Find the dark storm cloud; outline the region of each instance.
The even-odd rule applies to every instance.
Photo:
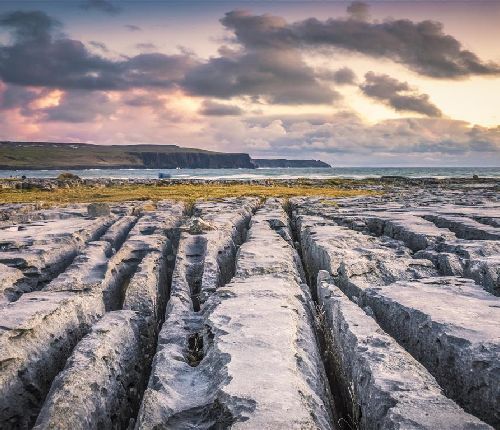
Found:
[[[204,101],[200,110],[200,114],[207,116],[237,116],[243,113],[242,109],[237,106],[220,103],[212,101],[208,101]]]
[[[36,91],[32,89],[14,85],[8,85],[1,89],[0,87],[0,110],[18,110],[20,114],[26,117],[33,117],[36,113],[36,109],[32,107],[32,103],[41,97],[43,97],[47,94],[47,90]]]
[[[405,82],[402,82],[387,75],[383,74],[378,75],[372,72],[368,72],[365,76],[365,81],[360,87],[363,93],[367,96],[381,101],[398,111],[410,111],[420,113],[432,117],[438,117],[442,115],[441,111],[433,104],[431,103],[427,94],[419,94]]]
[[[38,113],[42,115],[42,121],[53,121],[74,123],[93,122],[100,116],[108,116],[114,112],[114,106],[107,95],[99,92],[77,91],[69,91],[63,95],[58,105],[40,110]]]
[[[9,30],[12,36],[12,43],[8,45],[0,45],[0,78],[7,83],[30,86],[39,86],[66,89],[111,90],[122,90],[139,87],[157,87],[170,88],[183,77],[186,70],[194,66],[196,62],[187,55],[167,55],[158,53],[142,54],[119,61],[113,61],[90,52],[82,42],[68,38],[55,32],[59,24],[42,12],[16,12],[0,15],[0,29],[5,28]]]
[[[330,87],[331,82],[339,84],[354,84],[356,78],[350,69],[344,68],[325,74],[310,67],[303,59],[304,50],[328,47],[341,48],[379,57],[391,58],[427,75],[438,77],[461,77],[472,74],[498,73],[498,66],[481,62],[473,53],[463,50],[457,40],[444,33],[440,24],[429,21],[417,23],[406,20],[390,20],[380,23],[365,21],[368,11],[362,3],[351,5],[348,18],[322,21],[313,18],[291,24],[280,17],[268,15],[254,15],[241,11],[228,12],[220,21],[232,34],[232,40],[237,45],[221,48],[218,55],[202,62],[189,52],[172,55],[150,52],[119,60],[111,60],[102,55],[105,47],[98,42],[91,42],[92,47],[100,49],[101,55],[92,52],[80,41],[69,38],[60,32],[60,23],[42,12],[16,12],[0,15],[0,31],[7,30],[11,37],[10,43],[0,44],[0,79],[6,83],[24,86],[56,88],[67,90],[85,89],[95,91],[141,88],[181,88],[195,96],[228,99],[235,97],[248,97],[255,102],[286,104],[331,104],[340,99],[340,95]],[[440,112],[429,102],[425,95],[401,93],[387,99],[394,108],[414,111],[437,116]],[[156,47],[142,43],[138,48],[150,51]]]
[[[221,98],[229,98],[237,96],[250,96],[253,100],[281,104],[329,104],[340,98],[339,94],[326,85],[318,81],[314,70],[305,63],[299,50],[291,44],[282,44],[277,37],[277,44],[258,41],[260,36],[281,28],[286,24],[282,18],[267,16],[254,16],[237,11],[227,14],[221,19],[221,23],[234,32],[240,46],[237,51],[223,46],[219,51],[220,56],[211,58],[208,62],[188,71],[183,85],[191,94]]]
[[[323,22],[313,18],[294,25],[294,31],[303,43],[336,47],[358,52],[375,57],[386,57],[404,64],[416,72],[436,78],[454,78],[472,75],[500,74],[499,65],[482,62],[475,54],[470,51],[462,49],[460,42],[453,37],[444,33],[442,23],[427,21],[416,23],[409,20],[389,20],[382,23],[373,23],[356,20],[339,20],[331,19]]]
[[[428,20],[417,22],[405,19],[388,19],[382,22],[369,22],[359,18],[363,8],[357,3],[357,7],[351,6],[351,15],[347,19],[333,18],[323,21],[312,18],[290,24],[279,17],[268,15],[257,16],[243,11],[234,11],[227,13],[221,22],[228,28],[233,30],[238,41],[248,47],[273,47],[282,49],[300,46],[311,48],[330,47],[364,54],[375,57],[385,57],[400,63],[421,74],[437,78],[458,78],[473,75],[491,75],[500,73],[500,65],[483,62],[472,52],[464,49],[459,41],[452,36],[445,33],[441,23]]]
[[[40,11],[15,11],[0,15],[0,28],[3,27],[11,32],[12,38],[18,43],[24,43],[34,42],[42,44],[50,42],[53,32],[61,27],[61,23],[57,20]]]
[[[224,27],[233,31],[237,41],[248,48],[273,48],[288,49],[297,47],[299,41],[288,23],[281,17],[266,14],[264,15],[253,15],[249,12],[241,10],[236,10],[227,13],[220,21]]]
[[[210,59],[207,63],[194,68],[187,73],[183,85],[191,94],[221,98],[230,98],[236,96],[251,96],[262,97],[271,103],[288,104],[328,104],[339,98],[338,94],[327,86],[318,82],[312,69],[305,64],[297,51],[261,49],[257,50],[245,51],[236,56],[223,56]]]
[[[32,90],[23,87],[15,86],[10,85],[6,87],[0,94],[0,109],[6,109],[25,108],[32,102],[38,98],[38,93]]]
[[[121,7],[110,1],[104,0],[86,0],[80,4],[81,8],[87,10],[97,10],[108,14],[113,15],[120,13],[122,9]]]

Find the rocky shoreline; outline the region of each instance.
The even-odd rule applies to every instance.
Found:
[[[500,178],[482,178],[478,177],[468,178],[435,178],[431,177],[415,178],[399,176],[383,176],[379,178],[357,179],[334,178],[328,179],[310,179],[306,178],[292,179],[193,179],[139,179],[135,178],[125,179],[98,178],[82,179],[70,174],[65,178],[63,173],[60,178],[31,178],[27,177],[19,178],[0,179],[0,189],[36,189],[49,191],[60,188],[67,188],[83,186],[90,187],[115,187],[129,185],[160,186],[168,186],[180,184],[187,184],[191,185],[204,184],[228,185],[232,184],[253,185],[262,185],[266,186],[281,185],[292,187],[297,185],[306,186],[324,187],[339,186],[354,188],[396,187],[400,188],[423,187],[481,187],[497,189],[500,185]]]

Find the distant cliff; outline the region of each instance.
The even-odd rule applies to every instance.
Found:
[[[321,168],[328,168],[332,166],[322,161],[318,160],[299,160],[277,159],[253,159],[252,161],[257,168]]]
[[[257,159],[252,159],[247,153],[224,153],[192,148],[185,148],[174,145],[100,145],[81,143],[25,142],[0,141],[0,170],[23,170],[52,169],[64,170],[87,169],[149,168],[154,169],[197,168],[213,169],[228,168],[274,168],[293,167],[297,168],[318,167],[331,167],[327,163],[317,160]]]
[[[6,170],[15,169],[31,170],[38,169],[61,169],[65,170],[99,168],[107,169],[122,168],[153,168],[164,169],[187,168],[256,168],[249,155],[244,153],[223,153],[190,148],[182,148],[175,145],[114,145],[110,146],[85,144],[38,142],[0,142],[0,169]]]
[[[193,169],[198,168],[210,169],[231,168],[255,168],[248,154],[238,153],[216,153],[194,152],[179,152],[173,153],[151,152],[130,152],[132,156],[140,157],[144,168],[161,168],[166,169],[185,168],[189,168]]]

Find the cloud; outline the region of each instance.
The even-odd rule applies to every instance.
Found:
[[[417,23],[407,19],[396,19],[389,18],[382,22],[373,22],[365,21],[367,9],[361,3],[350,5],[350,15],[347,19],[339,18],[332,18],[322,21],[315,18],[311,18],[293,23],[287,23],[283,18],[270,15],[255,15],[242,11],[233,11],[226,14],[222,21],[223,25],[233,30],[237,40],[248,48],[252,47],[257,48],[271,47],[283,49],[301,47],[305,49],[328,48],[359,53],[378,58],[387,58],[405,65],[412,70],[424,75],[436,78],[462,78],[473,75],[500,75],[500,65],[480,60],[476,54],[463,48],[460,42],[452,36],[444,32],[441,22],[426,20]]]
[[[91,53],[81,41],[68,38],[56,31],[60,24],[42,12],[15,12],[0,15],[0,26],[10,30],[12,37],[12,43],[8,45],[0,45],[0,79],[7,83],[30,86],[37,86],[66,89],[111,90],[123,90],[132,88],[151,87],[172,88],[196,62],[191,56],[185,54],[171,55],[156,53],[142,54],[116,61]]]
[[[114,4],[113,2],[105,0],[86,0],[80,4],[81,8],[86,10],[90,10],[94,9],[108,14],[113,15],[120,13],[123,9],[121,7]]]
[[[362,6],[356,5],[345,18],[325,21],[307,20],[291,23],[280,17],[236,11],[226,14],[222,21],[226,31],[226,39],[216,55],[204,61],[185,49],[174,56],[151,51],[154,46],[142,45],[147,51],[138,55],[108,58],[103,45],[94,41],[86,45],[63,34],[60,22],[41,12],[17,12],[0,15],[0,30],[11,36],[0,41],[0,110],[1,132],[4,136],[13,129],[9,122],[18,124],[19,135],[35,139],[86,140],[103,143],[124,142],[142,142],[171,143],[224,150],[248,151],[258,155],[322,158],[335,164],[337,159],[351,164],[395,162],[468,164],[500,163],[500,128],[486,128],[438,117],[441,113],[427,95],[392,77],[370,72],[362,84],[348,67],[327,71],[308,65],[306,53],[333,55],[341,49],[395,60],[431,76],[465,77],[476,72],[470,63],[463,69],[463,48],[450,49],[457,41],[433,23],[428,29],[408,20],[369,21]],[[290,105],[321,104],[338,108],[340,97],[335,88],[340,85],[359,85],[364,94],[399,111],[417,112],[430,118],[408,118],[369,124],[353,113],[264,116],[261,112],[274,111],[262,105],[267,103]],[[204,101],[197,115],[190,96],[203,97]],[[449,64],[460,65],[459,74],[449,74]],[[243,100],[255,104],[244,111],[237,105]],[[288,111],[292,109],[279,107],[276,111]],[[304,107],[296,112],[309,111]]]
[[[159,53],[142,53],[120,63],[120,76],[124,83],[130,87],[156,87],[169,88],[180,82],[183,78],[186,72],[197,65],[196,61],[184,54],[174,55],[167,55]]]
[[[286,104],[329,104],[341,97],[336,92],[317,80],[313,69],[304,62],[300,52],[293,48],[284,50],[266,49],[249,49],[245,46],[202,63],[189,53],[169,55],[154,52],[141,54],[118,61],[114,61],[90,52],[82,42],[53,33],[57,23],[41,11],[35,15],[19,12],[16,16],[2,15],[0,25],[8,26],[14,37],[11,45],[0,45],[0,78],[7,83],[58,88],[68,90],[80,89],[97,90],[124,90],[132,88],[157,87],[167,89],[181,86],[193,95],[226,98],[245,96],[261,98],[264,102]],[[36,64],[38,67],[26,67],[26,64]],[[142,48],[152,49],[152,46],[141,45]],[[93,47],[102,47],[97,43],[92,43]]]
[[[101,92],[74,91],[66,92],[61,98],[58,105],[42,109],[38,112],[42,115],[42,121],[56,121],[72,123],[83,123],[96,121],[101,116],[109,116],[116,110],[114,105],[106,94]]]
[[[441,118],[411,118],[388,120],[371,125],[366,123],[358,116],[351,112],[342,112],[333,116],[318,118],[313,121],[303,118],[299,115],[282,119],[271,118],[246,119],[244,127],[239,127],[233,139],[245,146],[247,137],[252,142],[257,140],[262,143],[257,155],[301,157],[305,156],[332,160],[341,159],[357,166],[368,160],[375,164],[379,160],[392,161],[398,164],[421,163],[425,160],[433,160],[434,164],[438,165],[455,160],[460,165],[484,162],[485,156],[493,163],[500,161],[500,127],[489,128],[473,126],[467,122]],[[229,140],[228,129],[220,132],[226,134],[217,136]],[[278,125],[281,133],[276,133]],[[268,128],[272,125],[272,131]]]
[[[182,84],[189,94],[222,98],[230,98],[238,96],[251,96],[269,103],[282,104],[329,104],[341,97],[327,86],[320,83],[316,78],[313,70],[304,63],[299,53],[292,50],[283,51],[264,49],[260,50],[243,51],[235,56],[223,56],[210,59],[208,62],[188,71]]]
[[[141,94],[134,94],[125,96],[122,101],[126,105],[136,107],[152,107],[157,108],[161,107],[164,103],[159,97],[151,94],[139,93]]]
[[[242,114],[243,112],[241,108],[235,105],[231,105],[205,100],[202,105],[200,110],[200,114],[207,116],[237,116]]]
[[[316,73],[322,79],[329,80],[334,82],[339,85],[354,85],[356,82],[356,74],[349,67],[343,67],[334,71],[326,70],[322,70]]]
[[[235,40],[248,48],[273,48],[286,49],[297,48],[299,41],[289,25],[284,18],[268,14],[260,15],[254,15],[247,11],[241,10],[235,10],[226,13],[224,17],[220,20],[223,26],[234,32]]]
[[[128,24],[124,25],[125,28],[132,32],[142,31],[142,28],[136,25],[131,24]]]
[[[27,109],[28,105],[34,101],[39,97],[39,93],[31,89],[17,86],[9,85],[4,88],[0,94],[0,109],[13,109],[20,108]]]
[[[0,28],[3,27],[11,31],[12,37],[19,43],[49,43],[52,37],[53,32],[61,28],[62,24],[57,20],[40,11],[15,11],[0,15]]]
[[[414,89],[409,86],[407,82],[403,82],[384,74],[376,74],[372,71],[365,74],[365,81],[360,87],[363,93],[367,96],[383,102],[397,111],[406,111],[415,112],[432,117],[439,117],[443,113],[432,103],[431,103],[427,94],[420,94]]]
[[[350,18],[355,20],[366,21],[370,18],[369,5],[363,2],[359,1],[354,1],[348,6],[346,10]]]
[[[153,50],[157,49],[157,47],[156,45],[152,43],[147,42],[145,43],[139,43],[135,45],[136,48],[140,50]]]
[[[470,51],[462,49],[460,42],[451,36],[444,33],[442,24],[434,21],[424,21],[417,23],[407,20],[390,20],[380,23],[373,23],[356,20],[348,20],[330,19],[324,22],[312,18],[293,25],[294,32],[302,43],[318,46],[328,46],[361,53],[374,57],[385,57],[405,65],[418,73],[436,78],[457,78],[472,75],[483,75],[500,74],[500,67],[495,64],[482,62],[475,54]]]
[[[16,12],[0,15],[0,29],[5,28],[11,33],[11,43],[0,45],[0,79],[9,84],[39,87],[59,88],[65,90],[86,89],[94,91],[123,90],[138,88],[161,88],[167,90],[181,88],[194,96],[228,99],[249,96],[254,102],[289,105],[323,104],[332,105],[342,97],[331,85],[355,84],[355,74],[347,66],[331,73],[313,69],[303,58],[304,50],[330,46],[395,59],[425,74],[456,77],[474,73],[496,73],[496,69],[482,63],[472,54],[462,50],[458,41],[444,33],[439,23],[427,21],[416,23],[406,20],[389,20],[379,23],[365,21],[367,10],[362,3],[351,4],[349,18],[320,21],[313,18],[291,24],[282,18],[271,15],[255,15],[242,11],[228,12],[221,20],[233,45],[221,47],[218,55],[203,61],[187,51],[173,56],[154,52],[156,46],[144,43],[136,46],[145,52],[136,56],[113,60],[92,52],[80,41],[69,38],[60,32],[60,23],[42,12]],[[405,92],[383,99],[395,109],[413,111],[435,116],[440,113],[429,101],[426,95]],[[94,41],[89,45],[106,54],[106,46]],[[35,63],[38,67],[25,67]]]
[[[89,44],[90,45],[95,48],[101,51],[106,53],[110,52],[106,45],[104,43],[96,41],[90,41]]]
[[[191,94],[221,98],[229,98],[241,96],[249,96],[261,102],[280,104],[330,104],[341,98],[338,93],[318,80],[313,69],[305,63],[299,50],[290,45],[282,46],[263,44],[254,39],[254,35],[259,36],[259,29],[264,32],[281,28],[286,24],[282,18],[267,16],[253,16],[241,11],[226,13],[220,22],[229,30],[234,32],[239,45],[236,50],[223,45],[219,51],[220,56],[211,58],[205,63],[187,72],[183,85]]]

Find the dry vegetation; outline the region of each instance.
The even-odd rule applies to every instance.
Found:
[[[264,185],[240,184],[217,184],[205,183],[197,184],[153,185],[149,186],[143,185],[126,185],[101,188],[83,186],[67,188],[60,188],[52,191],[0,189],[0,203],[41,203],[54,204],[88,202],[117,202],[135,200],[149,200],[156,201],[166,199],[189,201],[197,199],[216,199],[228,197],[253,196],[262,198],[273,197],[289,198],[299,196],[347,197],[360,195],[373,194],[373,191],[346,189],[335,187],[324,187],[305,185],[288,186],[276,184],[268,186]]]

